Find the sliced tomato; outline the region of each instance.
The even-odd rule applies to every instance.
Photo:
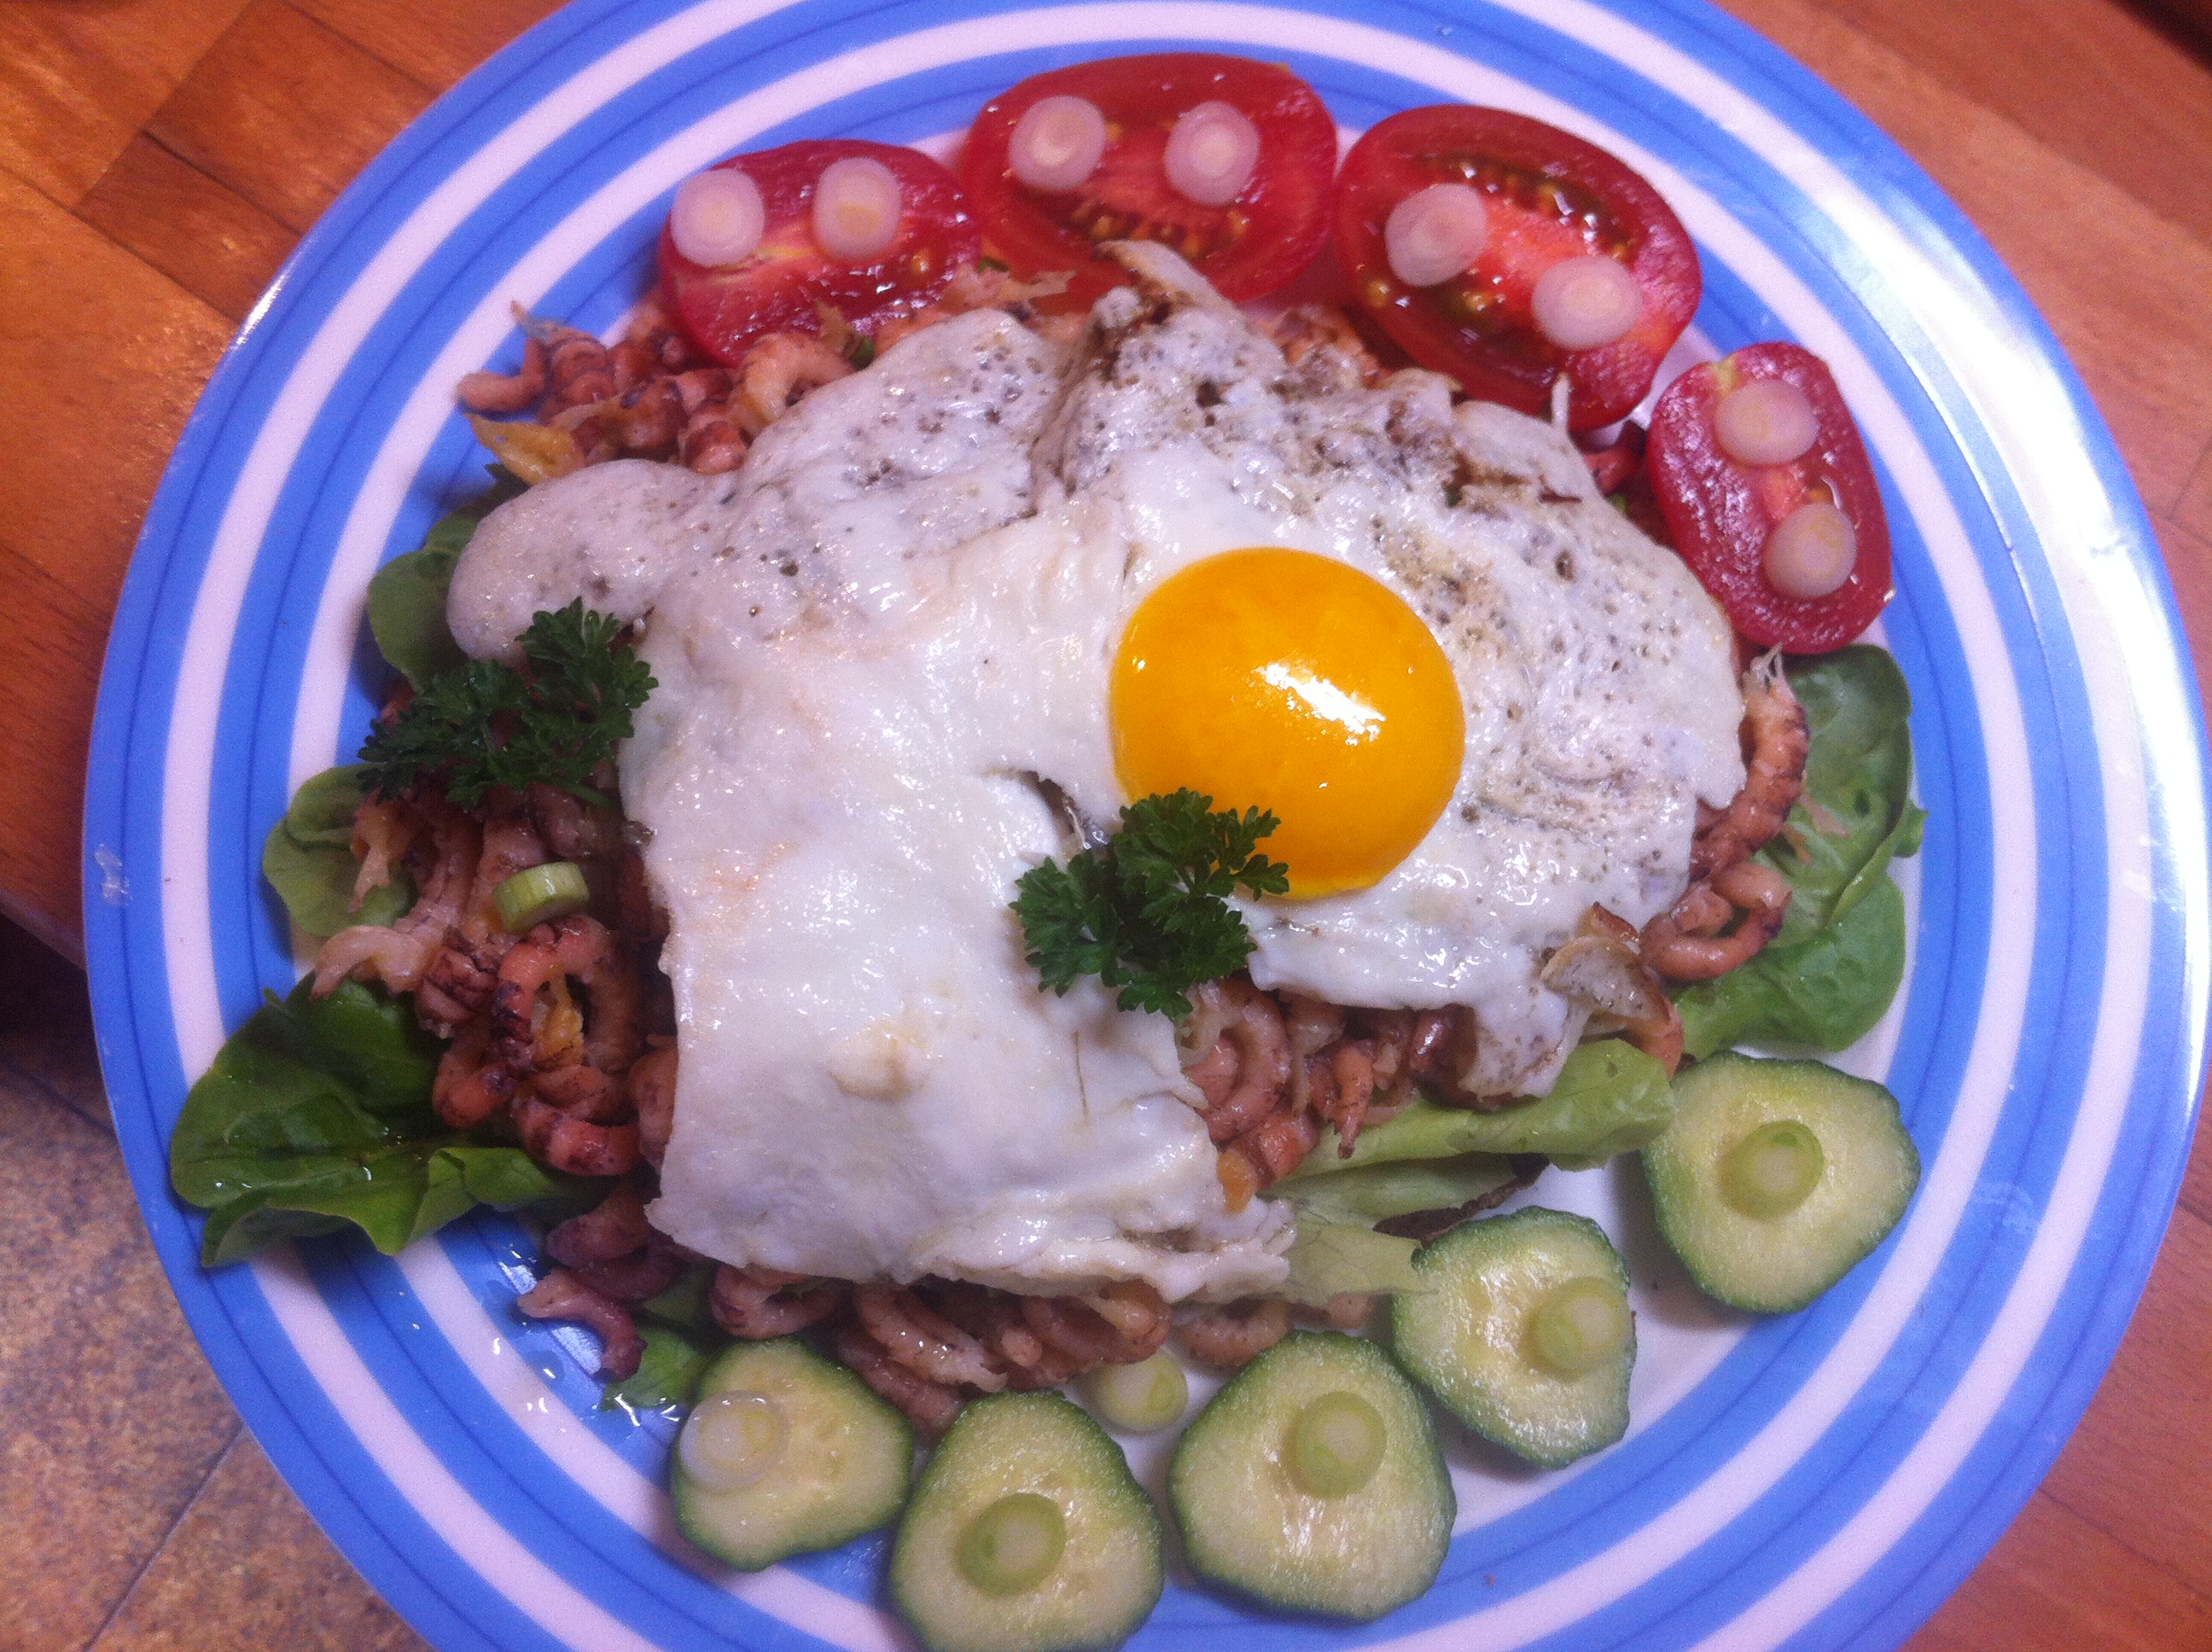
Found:
[[[1828,652],[1852,641],[1868,628],[1893,595],[1891,546],[1881,494],[1861,435],[1827,367],[1819,357],[1793,343],[1756,344],[1685,373],[1661,396],[1654,410],[1647,458],[1647,472],[1676,549],[1725,610],[1738,632],[1760,645],[1808,653]],[[1814,414],[1817,433],[1809,450],[1788,464],[1746,465],[1722,448],[1715,417],[1722,397],[1745,385],[1769,379],[1785,379],[1804,394]],[[1844,584],[1826,596],[1803,599],[1777,590],[1765,574],[1765,550],[1773,529],[1802,505],[1832,503],[1850,519],[1856,539],[1856,559]]]
[[[1300,274],[1326,240],[1337,148],[1334,119],[1312,88],[1286,69],[1233,57],[1203,53],[1160,53],[1096,61],[1032,76],[983,106],[968,135],[958,167],[991,252],[1023,276],[1072,270],[1071,300],[1086,304],[1127,277],[1098,252],[1099,243],[1121,238],[1158,241],[1182,254],[1224,296],[1238,302],[1270,294]],[[1178,116],[1210,100],[1229,103],[1252,121],[1261,137],[1258,158],[1248,183],[1225,206],[1201,205],[1178,194],[1167,182],[1164,155]],[[1031,105],[1054,95],[1076,95],[1094,104],[1107,119],[1107,143],[1097,168],[1080,186],[1066,193],[1043,193],[1019,181],[1009,164],[1008,147],[1015,125]]]
[[[890,319],[921,309],[938,295],[956,270],[981,255],[981,234],[956,178],[938,162],[912,149],[858,140],[806,140],[726,160],[719,167],[744,171],[761,189],[765,222],[759,248],[738,264],[708,267],[684,258],[664,224],[658,248],[663,298],[694,343],[713,358],[734,367],[755,337],[769,331],[821,332],[820,304],[832,307],[863,334]],[[902,187],[897,234],[883,253],[861,266],[848,265],[826,255],[815,242],[811,227],[815,185],[828,164],[851,155],[874,158],[890,168]]]
[[[1644,397],[1665,353],[1693,317],[1702,292],[1698,262],[1688,234],[1659,195],[1644,179],[1607,152],[1549,125],[1503,110],[1441,105],[1404,112],[1370,128],[1345,159],[1334,209],[1336,244],[1364,310],[1420,364],[1456,378],[1468,392],[1541,417],[1549,414],[1554,380],[1567,378],[1569,428],[1589,430],[1621,420]],[[1434,286],[1410,288],[1394,275],[1385,251],[1384,228],[1393,207],[1419,191],[1440,183],[1466,184],[1481,191],[1488,214],[1488,238],[1469,271]],[[1538,279],[1555,264],[1594,253],[1616,258],[1632,272],[1642,302],[1642,316],[1624,336],[1600,347],[1568,351],[1553,343],[1536,327],[1530,302]]]

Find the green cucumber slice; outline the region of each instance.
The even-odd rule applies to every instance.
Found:
[[[1159,1521],[1151,1501],[1132,1477],[1121,1449],[1086,1412],[1055,1391],[988,1395],[966,1405],[926,1467],[899,1530],[890,1564],[890,1588],[898,1609],[929,1652],[1065,1652],[1114,1647],[1140,1626],[1160,1595],[1163,1584]]]
[[[1456,1501],[1428,1413],[1417,1392],[1380,1345],[1344,1334],[1300,1331],[1260,1356],[1223,1388],[1187,1430],[1170,1462],[1169,1491],[1192,1566],[1200,1575],[1275,1606],[1367,1621],[1419,1596],[1434,1582],[1449,1543]]]
[[[1769,1314],[1793,1312],[1812,1303],[1881,1242],[1900,1218],[1917,1185],[1920,1162],[1893,1096],[1881,1085],[1843,1073],[1817,1061],[1769,1060],[1723,1052],[1686,1069],[1674,1078],[1677,1114],[1668,1131],[1643,1151],[1660,1231],[1703,1290],[1725,1305]]]
[[[1393,1298],[1392,1344],[1407,1370],[1472,1430],[1540,1467],[1560,1467],[1620,1439],[1629,1422],[1628,1388],[1636,1349],[1626,1265],[1596,1224],[1577,1215],[1531,1207],[1511,1214],[1462,1224],[1425,1246],[1413,1265],[1430,1289]]]
[[[906,1497],[912,1472],[914,1438],[909,1424],[848,1369],[824,1358],[793,1338],[735,1345],[708,1368],[672,1460],[672,1498],[679,1527],[699,1548],[742,1570],[758,1570],[792,1554],[832,1548],[892,1520]]]

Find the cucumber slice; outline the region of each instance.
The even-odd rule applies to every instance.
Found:
[[[927,1467],[897,1534],[889,1575],[892,1596],[900,1611],[929,1652],[1060,1652],[1115,1647],[1142,1624],[1162,1593],[1160,1523],[1150,1499],[1133,1479],[1121,1449],[1085,1411],[1054,1391],[988,1395],[966,1405]]]
[[[1423,1594],[1437,1576],[1450,1540],[1456,1499],[1426,1410],[1414,1388],[1381,1346],[1343,1334],[1300,1331],[1260,1356],[1223,1388],[1186,1431],[1172,1459],[1168,1490],[1194,1570],[1271,1606],[1370,1620]]]
[[[735,1345],[708,1368],[672,1460],[672,1497],[678,1526],[699,1548],[738,1569],[756,1571],[794,1553],[832,1548],[892,1520],[906,1497],[912,1472],[914,1438],[910,1424],[851,1371],[818,1355],[794,1338]]]
[[[1676,1115],[1668,1131],[1643,1151],[1660,1231],[1704,1291],[1724,1304],[1756,1312],[1785,1314],[1808,1305],[1876,1246],[1899,1221],[1917,1185],[1920,1162],[1893,1096],[1880,1084],[1846,1075],[1816,1061],[1767,1060],[1723,1052],[1688,1067],[1675,1078]]]
[[[1515,1213],[1462,1224],[1425,1246],[1413,1265],[1431,1289],[1393,1299],[1392,1343],[1405,1368],[1471,1430],[1537,1466],[1558,1467],[1620,1440],[1629,1422],[1628,1387],[1635,1355],[1633,1320],[1626,1303],[1628,1274],[1621,1259],[1596,1224],[1577,1215],[1529,1207]]]

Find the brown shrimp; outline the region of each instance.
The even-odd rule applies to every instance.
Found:
[[[852,374],[852,363],[813,336],[787,332],[773,332],[763,335],[748,349],[741,372],[741,388],[734,404],[740,424],[752,435],[775,423],[789,408],[795,395]]]
[[[653,1047],[632,1064],[625,1076],[625,1086],[640,1133],[640,1152],[647,1163],[658,1169],[662,1163],[672,1128],[679,1057],[673,1040],[655,1034],[647,1039]]]
[[[433,1105],[442,1121],[455,1130],[470,1130],[481,1124],[501,1106],[511,1092],[512,1078],[490,1058],[489,1027],[479,1022],[465,1024],[441,1057],[432,1089]]]
[[[1200,1309],[1176,1326],[1176,1335],[1186,1351],[1204,1364],[1224,1370],[1238,1369],[1283,1339],[1291,1327],[1288,1304],[1273,1298],[1251,1298],[1228,1304]]]
[[[1809,750],[1809,732],[1806,714],[1780,668],[1778,651],[1755,662],[1741,680],[1745,703],[1744,735],[1747,749],[1745,785],[1718,817],[1701,827],[1692,842],[1690,872],[1692,880],[1716,877],[1764,847],[1779,830],[1802,790],[1802,778]]]
[[[1585,912],[1575,935],[1554,951],[1539,973],[1543,985],[1617,1023],[1631,1043],[1662,1062],[1670,1075],[1678,1068],[1683,1052],[1680,1017],[1652,967],[1644,961],[1640,938],[1632,925],[1601,905],[1594,904]],[[1721,903],[1720,923],[1734,910],[1716,893],[1709,898]]]
[[[996,1366],[980,1341],[924,1304],[914,1291],[881,1285],[861,1285],[854,1291],[854,1308],[868,1334],[896,1361],[931,1382],[968,1386],[994,1393],[1006,1387],[1006,1374]]]
[[[366,796],[356,810],[350,847],[360,864],[348,910],[356,912],[371,892],[391,883],[395,867],[406,857],[423,828],[420,814],[398,800]]]
[[[557,1262],[571,1267],[623,1257],[644,1247],[651,1234],[641,1197],[633,1182],[625,1181],[607,1195],[600,1204],[553,1227],[546,1236],[544,1248]]]
[[[1105,1364],[1132,1364],[1149,1357],[1165,1339],[1172,1319],[1165,1303],[1151,1286],[1138,1281],[1121,1281],[1079,1297],[1021,1297],[1018,1306],[1025,1325],[1043,1343],[1076,1363],[1078,1371]]]
[[[1233,976],[1198,987],[1197,996],[1209,1015],[1220,1017],[1223,1029],[1217,1042],[1186,1072],[1206,1100],[1204,1114],[1212,1139],[1218,1144],[1234,1139],[1274,1109],[1291,1075],[1291,1052],[1280,1008],[1270,997]]]
[[[534,335],[525,339],[523,363],[517,374],[503,374],[487,370],[475,371],[463,376],[456,388],[456,397],[466,409],[482,414],[517,414],[534,406],[544,392],[547,377],[547,360],[544,344]]]
[[[1715,979],[1746,963],[1780,932],[1794,893],[1785,878],[1763,862],[1745,859],[1709,879],[1694,885],[1674,907],[1646,926],[1642,941],[1644,957],[1658,975],[1670,980],[1689,981]],[[1719,931],[1733,918],[1735,926],[1724,933]]]
[[[836,1358],[862,1378],[868,1386],[906,1416],[922,1434],[933,1438],[945,1432],[965,1403],[957,1388],[921,1376],[898,1361],[857,1321],[848,1318],[838,1323],[831,1344]]]
[[[450,932],[447,943],[434,954],[417,987],[416,1004],[418,1019],[435,1030],[447,1031],[483,1015],[489,1009],[497,983],[499,966],[516,938],[501,932],[474,938],[458,930]]]
[[[731,1335],[745,1339],[761,1340],[793,1334],[825,1319],[845,1302],[847,1292],[842,1283],[759,1266],[742,1268],[724,1265],[717,1268],[708,1297],[708,1308],[717,1323]]]
[[[607,1376],[620,1381],[635,1374],[645,1347],[630,1310],[591,1286],[569,1270],[557,1266],[518,1301],[518,1308],[526,1316],[535,1319],[568,1321],[581,1323],[599,1335],[602,1344],[600,1370]]]
[[[495,1037],[501,1057],[520,1068],[532,1066],[539,993],[557,975],[576,981],[590,993],[590,1011],[583,1032],[584,1058],[589,1065],[611,1075],[624,1072],[637,1054],[641,1041],[638,985],[625,948],[617,937],[588,915],[574,914],[532,929],[502,961],[492,1009]]]
[[[374,978],[393,992],[412,992],[459,916],[480,849],[480,835],[475,823],[461,812],[446,808],[433,817],[431,854],[434,857],[426,875],[419,878],[420,893],[416,902],[393,926],[354,926],[329,938],[317,955],[313,995],[326,996],[342,980]]]
[[[639,1163],[638,1129],[635,1123],[603,1124],[573,1117],[526,1089],[518,1090],[510,1100],[510,1114],[526,1151],[538,1162],[566,1173],[586,1176],[624,1175]]]

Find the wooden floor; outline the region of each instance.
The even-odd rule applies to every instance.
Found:
[[[77,948],[76,852],[86,730],[109,615],[147,501],[203,380],[295,240],[356,172],[435,94],[550,6],[547,0],[0,0],[0,403],[14,415],[0,456],[0,581],[15,612],[0,635],[12,793],[0,810],[0,905],[65,952]],[[0,920],[0,1652],[123,1648],[395,1649],[420,1644],[333,1553],[244,1433],[185,1330],[145,1242],[105,1115],[79,975],[21,932]],[[2028,287],[2105,409],[2151,513],[2192,633],[2212,638],[2212,67],[2126,0],[1725,0],[1731,10],[1820,70],[1932,172]],[[2207,1652],[2212,1642],[2212,1157],[2203,1142],[2138,1321],[2081,1430],[2014,1528],[1912,1645],[1920,1652]]]

